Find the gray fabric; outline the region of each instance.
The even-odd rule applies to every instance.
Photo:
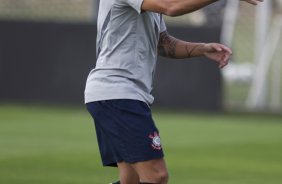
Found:
[[[104,0],[100,2],[98,20],[97,51],[97,60],[96,67],[90,73],[87,80],[85,92],[85,103],[96,101],[115,99],[132,99],[144,101],[148,104],[152,103],[154,99],[151,94],[152,90],[152,84],[157,57],[157,46],[160,33],[167,29],[161,15],[153,12],[145,12],[141,13],[141,7],[143,0]]]

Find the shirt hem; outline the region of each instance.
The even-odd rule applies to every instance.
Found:
[[[112,97],[106,96],[95,97],[85,98],[84,104],[85,102],[85,104],[98,101],[109,100],[125,99],[136,100],[138,100],[144,102],[149,106],[153,103],[151,102],[149,102],[144,99],[144,98],[136,96],[132,96],[126,95],[128,96],[110,96]]]

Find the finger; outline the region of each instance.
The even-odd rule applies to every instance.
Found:
[[[232,55],[232,50],[226,46],[225,45],[221,45],[222,49],[231,55]]]
[[[218,63],[218,67],[221,68],[222,68],[224,64],[224,60],[223,55],[221,58],[217,58],[215,61]]]
[[[214,49],[219,52],[224,51],[230,53],[228,54],[232,54],[232,50],[226,46],[221,44],[214,44],[212,45],[213,49]]]
[[[222,68],[226,66],[227,65],[227,61],[222,61],[224,62],[221,62],[220,68]]]
[[[227,63],[229,61],[231,54],[225,54],[224,59],[225,62]]]
[[[219,67],[221,69],[226,65],[224,64],[220,64]]]
[[[230,55],[229,54],[225,54],[223,57],[223,59],[220,63],[219,68],[224,68],[228,63],[228,62]]]
[[[221,69],[225,67],[228,63],[226,62],[222,62],[221,64],[220,62],[219,68]]]
[[[221,48],[219,44],[213,44],[211,45],[213,49],[219,52],[221,52],[223,50],[222,47]]]

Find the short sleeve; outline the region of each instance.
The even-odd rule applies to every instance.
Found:
[[[165,22],[163,18],[163,16],[161,16],[160,30],[161,33],[167,30]]]
[[[126,4],[130,6],[134,9],[140,14],[141,12],[141,7],[143,3],[144,0],[119,0],[117,1],[123,4]]]

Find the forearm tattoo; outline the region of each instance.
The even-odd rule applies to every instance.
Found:
[[[167,31],[160,33],[160,37],[158,45],[158,54],[162,56],[173,58],[176,58],[176,46],[179,40],[169,35]]]
[[[188,43],[185,47],[187,54],[187,58],[199,56],[202,54],[201,51],[201,45],[194,45],[190,43],[189,45]]]

